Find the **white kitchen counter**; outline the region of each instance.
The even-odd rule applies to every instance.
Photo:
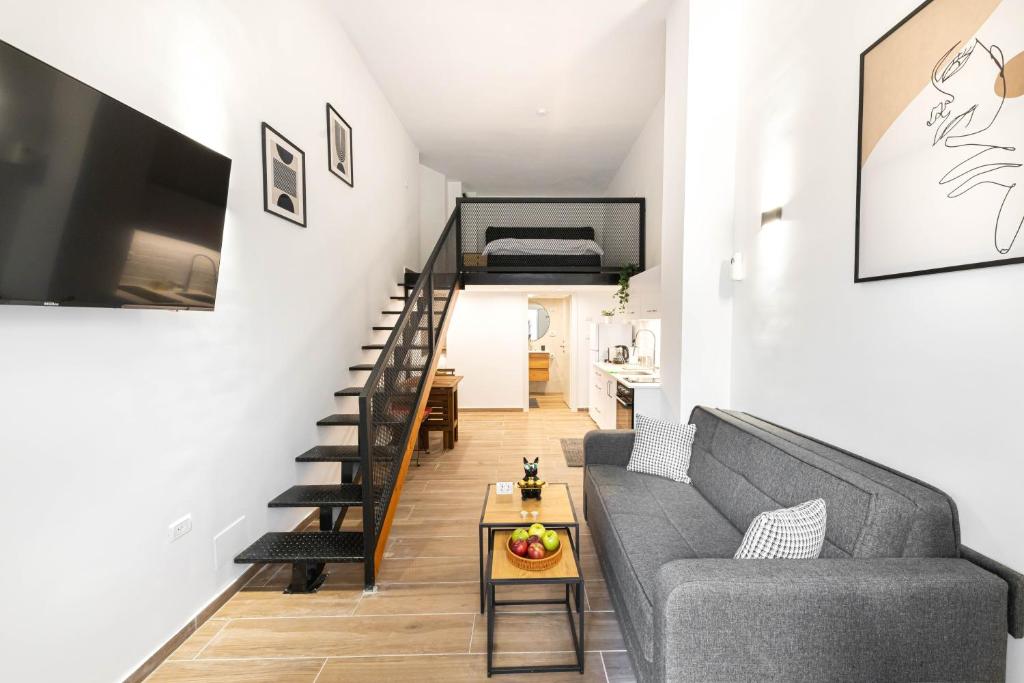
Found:
[[[655,389],[661,389],[660,372],[655,369],[653,377],[660,381],[654,382],[631,382],[622,377],[636,374],[639,372],[651,372],[650,368],[643,368],[629,364],[625,365],[601,362],[593,364],[595,368],[609,375],[619,383],[628,388],[636,390]]]

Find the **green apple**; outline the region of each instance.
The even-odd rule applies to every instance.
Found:
[[[542,537],[546,530],[542,524],[538,523],[535,523],[530,526],[528,531],[528,535]]]
[[[543,545],[547,551],[552,552],[558,549],[560,542],[558,535],[554,530],[548,530],[540,537]]]
[[[522,540],[525,541],[530,535],[527,529],[523,528],[519,528],[514,530],[511,536],[511,540],[514,541]]]

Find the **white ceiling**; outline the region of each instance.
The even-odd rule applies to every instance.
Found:
[[[422,162],[482,194],[592,194],[604,191],[664,92],[664,18],[669,0],[333,0],[341,21],[420,150]],[[547,116],[537,116],[539,107],[549,110]]]

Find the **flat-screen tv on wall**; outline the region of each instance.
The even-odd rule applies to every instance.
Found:
[[[106,307],[151,307],[209,310],[215,306],[231,160],[0,40],[0,303]]]

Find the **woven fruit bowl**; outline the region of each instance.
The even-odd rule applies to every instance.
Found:
[[[555,549],[551,550],[544,549],[544,556],[539,558],[533,558],[518,554],[513,550],[513,546],[516,541],[515,536],[510,536],[505,545],[506,552],[509,563],[520,569],[528,571],[543,571],[551,568],[557,565],[561,559],[564,545],[559,535],[559,544]]]

